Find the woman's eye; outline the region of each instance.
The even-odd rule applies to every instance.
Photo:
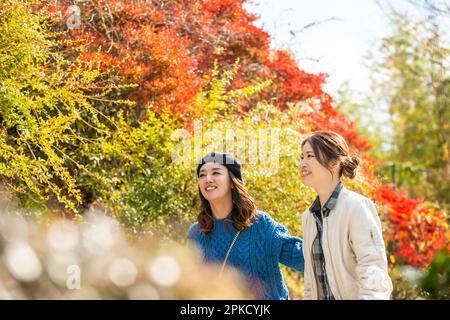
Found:
[[[213,175],[221,174],[220,173],[220,172],[214,172]]]
[[[200,178],[206,176],[204,174],[200,174],[199,176]]]

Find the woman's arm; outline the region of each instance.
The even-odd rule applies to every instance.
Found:
[[[279,248],[278,251],[279,262],[286,266],[301,272],[304,272],[304,267],[303,244],[301,238],[290,235],[288,229],[284,226],[280,224],[275,222],[274,243],[275,247]]]
[[[356,257],[357,264],[356,271],[360,285],[359,299],[390,299],[390,295],[392,291],[392,282],[388,274],[387,264],[387,260],[382,233],[381,224],[374,204],[368,199],[363,199],[352,207],[349,230],[350,230],[349,239]]]

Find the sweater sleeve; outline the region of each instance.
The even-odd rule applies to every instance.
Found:
[[[304,272],[304,258],[302,248],[302,239],[298,237],[292,236],[289,233],[288,229],[283,225],[273,221],[275,225],[273,237],[274,250],[279,262],[286,266],[301,272]]]
[[[359,299],[389,299],[392,291],[392,282],[388,274],[387,267],[387,261],[382,234],[381,223],[373,203],[368,199],[364,199],[354,205],[350,223],[350,242],[356,257],[357,262],[356,271],[360,285]]]

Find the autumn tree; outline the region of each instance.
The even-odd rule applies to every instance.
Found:
[[[375,76],[375,87],[379,101],[388,105],[394,130],[393,148],[388,160],[396,161],[416,169],[415,174],[424,173],[425,181],[409,180],[401,181],[401,184],[407,187],[417,196],[424,196],[447,202],[450,189],[450,161],[449,157],[450,145],[450,110],[449,105],[450,83],[449,65],[450,49],[445,43],[443,37],[443,32],[437,24],[432,21],[413,21],[404,16],[395,15],[392,19],[394,30],[393,34],[383,39],[380,52],[381,56],[373,68]]]

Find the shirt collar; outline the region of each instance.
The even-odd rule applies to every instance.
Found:
[[[325,217],[327,217],[332,209],[334,208],[337,202],[338,197],[343,187],[343,185],[340,181],[337,186],[335,188],[330,197],[325,204],[323,208],[323,213]],[[310,208],[310,211],[313,213],[320,214],[320,209],[321,209],[319,197],[317,196],[314,202]]]

